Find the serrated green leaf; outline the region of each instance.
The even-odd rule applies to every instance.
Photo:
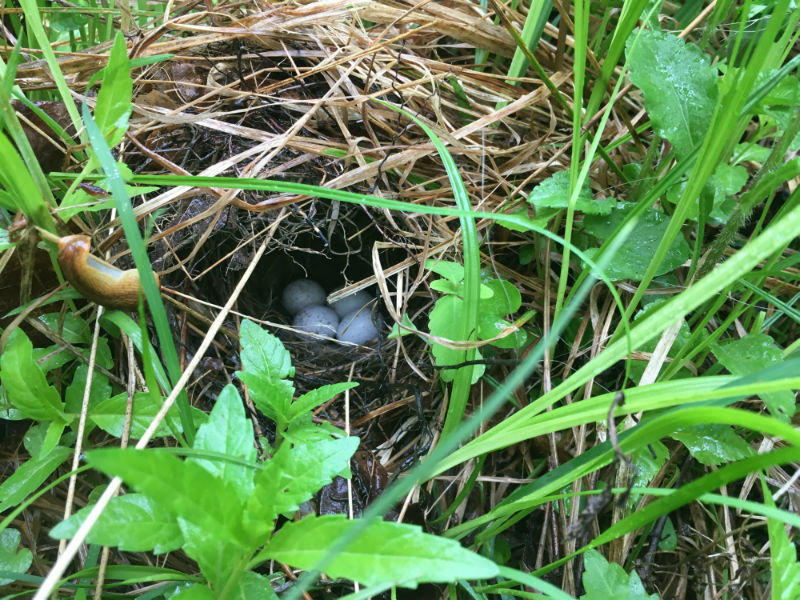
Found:
[[[712,66],[708,58],[694,45],[683,41],[675,35],[653,30],[643,30],[634,33],[628,40],[626,49],[630,71],[629,78],[644,94],[645,107],[658,133],[672,144],[679,158],[687,156],[703,139],[711,121],[718,94],[718,76],[716,67]]]
[[[679,429],[670,436],[683,443],[695,459],[706,465],[717,465],[742,459],[753,455],[753,451],[747,442],[737,435],[731,426],[720,424],[706,424]]]
[[[353,389],[359,385],[355,382],[344,382],[342,383],[325,385],[310,391],[296,399],[290,406],[289,413],[289,418],[290,422],[305,413],[308,413],[318,406],[330,400],[339,394],[349,389]]]
[[[290,407],[294,393],[294,386],[290,381],[282,379],[266,379],[260,375],[245,371],[237,371],[238,378],[247,386],[252,400],[256,407],[266,416],[276,422],[279,431],[284,429],[289,421]]]
[[[58,421],[68,424],[71,419],[64,413],[64,405],[54,387],[48,385],[44,372],[33,359],[33,347],[27,336],[18,327],[12,333],[0,358],[0,375],[7,397],[11,404],[28,418],[43,421]]]
[[[144,495],[132,493],[112,498],[87,537],[87,542],[108,546],[113,546],[125,551],[139,552],[150,551],[159,554],[179,549],[184,543],[183,536],[174,515],[164,510],[162,506]],[[88,515],[94,505],[90,505],[80,510],[66,520],[56,525],[50,532],[50,536],[56,539],[71,539]]]
[[[247,530],[263,541],[272,529],[274,519],[280,514],[295,512],[300,504],[310,499],[320,488],[329,483],[338,475],[349,477],[349,461],[359,445],[359,437],[349,437],[342,439],[317,440],[313,443],[296,445],[291,447],[284,443],[255,477],[255,488],[247,503],[244,520]]]
[[[15,529],[8,528],[0,531],[0,570],[22,574],[26,573],[33,560],[31,551],[27,548],[17,549],[20,543],[21,538],[21,534]],[[4,586],[12,583],[15,579],[5,578],[0,578],[0,586]]]
[[[16,469],[13,474],[0,485],[0,513],[18,504],[37,489],[59,466],[67,460],[72,453],[72,449],[57,446],[47,454],[33,457]]]
[[[586,594],[581,596],[579,600],[660,600],[657,594],[648,595],[639,577],[634,570],[629,576],[621,566],[615,563],[609,563],[597,550],[591,549],[584,554],[584,565],[585,569],[582,578]]]
[[[206,423],[198,428],[194,443],[194,449],[218,452],[254,463],[256,459],[255,438],[252,424],[246,417],[242,401],[235,387],[229,383],[221,391]],[[243,504],[253,489],[254,469],[243,465],[225,461],[215,461],[197,458],[189,458],[188,461],[197,463],[213,475],[229,483],[236,491]]]
[[[567,208],[570,194],[570,176],[569,171],[559,171],[537,185],[532,191],[528,198],[528,202],[532,204],[537,210],[537,220],[540,216],[538,212],[542,209],[556,209]],[[612,198],[606,198],[594,199],[588,182],[584,182],[577,199],[575,209],[586,214],[609,214],[616,201]],[[545,217],[549,220],[551,214]]]
[[[116,437],[121,437],[123,432],[127,402],[127,393],[123,392],[101,402],[92,408],[89,414],[89,419],[106,432]],[[162,400],[153,397],[148,393],[141,392],[134,394],[130,430],[130,439],[140,439],[162,406]],[[155,432],[154,437],[161,437],[183,432],[177,407],[173,405],[168,412],[164,420]],[[207,417],[202,411],[192,408],[194,424],[203,423]]]
[[[243,506],[233,488],[226,482],[215,477],[198,465],[180,460],[174,455],[159,449],[138,450],[134,449],[108,448],[89,451],[86,456],[87,462],[93,467],[109,475],[121,477],[126,483],[156,502],[165,510],[197,526],[209,540],[223,538],[233,544],[246,545],[246,536],[241,526],[241,515]]]
[[[639,281],[644,274],[654,253],[667,229],[669,217],[663,213],[654,209],[650,209],[644,213],[622,247],[617,251],[605,268],[605,272],[612,280],[629,279]],[[588,216],[584,218],[583,225],[587,233],[602,241],[609,237],[623,220],[634,205],[629,203],[619,203],[609,216]],[[670,272],[685,262],[690,257],[690,249],[685,239],[679,235],[668,250],[655,276]],[[591,249],[586,252],[591,256],[595,250]]]
[[[220,535],[209,535],[206,528],[186,519],[178,517],[178,522],[185,540],[183,550],[187,555],[197,562],[204,577],[211,583],[218,595],[229,579],[238,571],[243,570],[246,562],[254,549]],[[220,512],[227,510],[228,506],[220,505]],[[241,514],[236,517],[241,519]]]
[[[244,371],[262,377],[267,380],[281,380],[294,376],[294,369],[291,364],[291,357],[279,339],[269,333],[253,322],[245,319],[240,326],[240,342],[242,346],[241,360]]]
[[[771,337],[765,334],[757,333],[747,335],[737,340],[721,344],[717,343],[711,344],[712,351],[721,364],[732,374],[742,376],[757,372],[782,362],[783,358],[783,352],[774,342]],[[760,393],[759,397],[763,400],[771,415],[787,423],[796,412],[795,396],[789,389],[784,391]]]
[[[498,574],[498,567],[490,560],[461,547],[456,541],[423,533],[420,527],[377,520],[368,525],[366,529],[325,567],[326,573],[334,577],[342,577],[369,585],[392,584],[413,587],[422,582],[453,582],[460,579],[475,580],[491,578]],[[347,532],[356,524],[340,514],[320,517],[311,516],[298,521],[285,524],[275,535],[261,556],[274,559],[304,569],[311,569],[324,557],[333,543]]]

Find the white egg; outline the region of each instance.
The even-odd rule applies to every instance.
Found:
[[[307,279],[301,279],[290,282],[284,289],[282,295],[282,301],[283,305],[288,312],[293,315],[297,314],[303,309],[310,306],[320,306],[324,304],[326,295],[322,286],[313,280]]]
[[[297,330],[335,338],[339,321],[338,317],[332,309],[322,306],[307,306],[297,313],[292,324]],[[323,341],[309,336],[301,335],[302,338],[311,341]]]
[[[339,324],[336,336],[338,340],[363,345],[377,337],[378,331],[372,321],[371,311],[368,308],[358,309],[344,316]]]
[[[360,309],[369,303],[373,298],[368,292],[361,290],[330,304],[331,308],[333,308],[339,316],[341,318],[348,314]]]

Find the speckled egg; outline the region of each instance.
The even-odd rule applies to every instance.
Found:
[[[330,304],[340,318],[360,309],[370,302],[373,298],[368,292],[361,290]]]
[[[378,331],[372,321],[371,311],[367,308],[358,309],[344,316],[339,324],[336,336],[338,340],[363,345],[377,337]]]
[[[290,314],[294,315],[300,312],[304,308],[312,306],[322,306],[325,302],[326,295],[322,286],[313,280],[307,279],[301,279],[290,282],[284,289],[282,295],[282,303],[284,307]]]
[[[336,337],[339,321],[338,317],[332,309],[322,306],[307,306],[297,313],[293,322],[293,327],[298,330],[329,337]],[[300,335],[305,340],[322,342],[324,341],[309,336]]]

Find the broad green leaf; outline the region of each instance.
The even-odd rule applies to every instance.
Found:
[[[463,296],[464,292],[463,287],[463,283],[453,283],[452,281],[445,279],[431,281],[430,285],[431,289],[447,294],[451,294]],[[484,299],[491,298],[493,291],[485,285],[481,284],[479,287],[479,298]]]
[[[671,552],[676,549],[678,540],[677,535],[672,519],[667,516],[658,546],[659,550],[666,552]]]
[[[64,405],[54,387],[48,385],[45,374],[33,358],[33,347],[27,336],[19,329],[15,329],[9,338],[4,351],[0,355],[0,375],[7,397],[11,404],[28,418],[43,421],[58,421],[69,423],[70,419],[64,412]]]
[[[69,312],[62,316],[58,313],[47,313],[36,317],[55,332],[59,333],[64,340],[72,344],[87,344],[91,336],[91,331],[87,322],[83,319],[74,315],[73,313]]]
[[[517,311],[521,305],[521,294],[513,284],[505,280],[499,279],[488,279],[484,285],[493,291],[490,298],[481,298],[479,306],[478,325],[478,338],[483,339],[489,339],[496,336],[512,324],[503,317]],[[521,330],[492,343],[492,345],[502,348],[517,348],[523,346],[527,340],[527,334]]]
[[[75,370],[72,381],[65,391],[65,410],[71,414],[79,414],[81,410],[84,392],[86,385],[88,370],[88,365],[84,364],[79,364]],[[107,376],[99,371],[93,373],[90,391],[88,405],[90,409],[100,403],[111,395],[112,389]]]
[[[528,198],[528,202],[536,208],[538,218],[540,209],[554,208],[558,209],[567,208],[570,194],[570,176],[569,171],[559,171],[537,185],[532,191]],[[589,185],[586,181],[581,189],[576,202],[575,209],[586,214],[595,214],[600,215],[609,214],[615,203],[614,198],[606,198],[594,199]]]
[[[222,538],[233,543],[244,544],[245,536],[241,526],[242,503],[231,485],[215,477],[198,465],[178,459],[175,455],[159,449],[138,450],[134,449],[108,448],[89,451],[86,456],[87,462],[93,467],[109,475],[121,477],[126,483],[147,496],[163,509],[197,526],[208,539]]]
[[[132,493],[112,498],[87,537],[87,542],[108,546],[113,546],[125,551],[139,552],[150,551],[159,554],[179,549],[185,542],[175,517],[160,505],[142,494]],[[66,520],[56,525],[50,532],[50,536],[57,539],[69,539],[73,537],[94,505],[90,505],[80,510]]]
[[[33,457],[16,469],[13,474],[0,485],[0,512],[17,505],[38,488],[73,452],[70,448],[57,446],[47,454]]]
[[[241,358],[243,370],[248,373],[262,377],[267,380],[281,380],[294,376],[294,369],[291,364],[291,357],[280,340],[251,321],[244,319],[240,327],[240,342],[242,346]]]
[[[757,333],[747,335],[737,340],[721,344],[715,343],[711,346],[713,353],[722,365],[730,372],[735,375],[746,375],[760,371],[783,361],[783,351],[775,345],[771,337],[765,334]],[[796,411],[795,401],[793,392],[789,390],[775,392],[767,392],[759,394],[772,415],[784,422],[788,422]]]
[[[716,465],[737,460],[751,456],[753,451],[746,441],[736,434],[730,426],[722,424],[707,424],[694,426],[680,429],[671,436],[684,444],[695,459],[706,465]]]
[[[351,382],[342,382],[344,383],[333,384],[322,386],[304,394],[295,400],[290,406],[289,415],[290,421],[303,414],[308,413],[318,406],[324,403],[345,391],[357,387],[359,383]]]
[[[633,571],[628,575],[620,565],[615,563],[609,563],[597,550],[591,549],[584,554],[584,565],[585,569],[582,578],[586,593],[579,598],[583,600],[659,600],[658,594],[647,594],[637,573]]]
[[[233,600],[278,600],[278,597],[271,586],[269,579],[252,571],[248,571],[243,574],[237,582],[236,586],[232,591],[229,597]]]
[[[401,329],[396,322],[393,325],[390,333],[387,337],[387,339],[393,339],[397,337],[401,337],[413,334],[412,332],[405,329]],[[417,329],[406,313],[402,314],[401,321],[404,326],[413,329]]]
[[[456,541],[423,533],[421,527],[377,520],[369,524],[361,534],[326,565],[325,572],[332,577],[342,577],[368,585],[391,584],[413,587],[422,582],[452,582],[463,579],[476,580],[496,577],[499,568],[491,561],[460,546]],[[277,532],[260,556],[277,560],[299,568],[310,569],[326,556],[329,548],[355,525],[356,521],[351,521],[341,514],[319,517],[310,516],[299,521],[287,523]]]
[[[640,448],[632,454],[631,459],[636,468],[636,476],[632,486],[647,486],[652,480],[664,464],[669,456],[669,449],[659,440],[654,440],[652,443],[645,447]]]
[[[702,140],[709,126],[718,94],[718,76],[716,67],[712,66],[708,58],[695,45],[686,43],[675,35],[652,30],[640,30],[629,38],[626,46],[629,68],[629,78],[644,94],[645,107],[658,133],[672,144],[679,158],[687,156]]]
[[[308,500],[325,485],[330,483],[337,474],[349,477],[349,460],[359,446],[359,437],[350,437],[342,439],[319,440],[313,443],[291,446],[284,444],[255,476],[255,488],[246,505],[245,522],[247,530],[257,538],[264,538],[272,529],[274,519],[280,514],[295,512],[300,504]]]
[[[186,587],[180,587],[178,592],[175,594],[167,597],[171,600],[216,600],[215,594],[204,584],[192,584]]]
[[[26,573],[33,560],[31,550],[24,548],[17,550],[22,535],[15,529],[8,528],[0,531],[0,570],[22,574]],[[4,586],[12,583],[15,579],[4,578],[0,578],[0,586]]]
[[[463,298],[452,295],[445,295],[437,300],[434,307],[429,314],[429,327],[431,335],[454,341],[460,341],[463,320],[465,311]],[[431,342],[431,348],[437,366],[457,365],[465,361],[465,351],[451,348],[435,342]],[[440,376],[442,381],[452,381],[455,377],[456,369],[441,369]],[[476,383],[485,371],[485,365],[475,365],[473,371],[472,384]],[[480,360],[481,356],[480,352],[476,352],[476,359]]]
[[[636,227],[605,268],[605,271],[612,280],[628,279],[639,280],[644,274],[654,253],[667,229],[669,218],[666,214],[651,208],[641,216]],[[588,216],[584,218],[583,224],[585,231],[599,240],[604,240],[612,234],[625,218],[634,205],[629,203],[618,203],[609,216]],[[690,255],[690,249],[683,236],[678,236],[668,250],[664,260],[655,274],[657,276],[672,271],[686,261]],[[592,254],[591,250],[586,253]]]
[[[116,145],[123,137],[128,125],[128,119],[131,113],[132,80],[130,74],[130,68],[125,39],[122,33],[118,31],[111,50],[108,64],[105,68],[102,84],[97,96],[95,112],[95,121],[110,147]]]
[[[239,543],[232,539],[219,535],[210,535],[206,529],[179,516],[178,521],[185,540],[182,550],[190,557],[197,562],[204,577],[211,583],[218,595],[229,579],[244,568],[247,560],[252,554],[255,549]],[[222,504],[218,510],[223,511],[228,508]]]
[[[339,439],[347,437],[346,433],[342,430],[325,421],[318,424],[312,423],[312,415],[308,413],[304,416],[299,416],[293,421],[291,425],[283,434],[284,439],[293,445],[306,445],[315,444],[321,441],[327,441],[331,438]]]
[[[785,523],[775,518],[767,517],[767,527],[770,543],[772,600],[797,600],[800,596],[800,563],[797,556],[797,550],[787,534]],[[766,505],[775,509],[775,504],[770,491],[762,477],[762,490]]]
[[[92,408],[89,414],[89,419],[106,432],[116,437],[121,437],[124,426],[127,403],[127,393],[123,392],[101,402]],[[162,400],[155,399],[148,393],[141,392],[134,394],[130,432],[131,439],[140,439],[162,406]],[[182,427],[177,408],[174,404],[168,412],[164,420],[155,432],[154,437],[161,437],[182,432]],[[207,417],[202,411],[192,408],[193,419],[196,424],[204,422]]]
[[[701,192],[701,196],[712,208],[708,216],[710,224],[717,225],[722,225],[726,223],[736,206],[736,201],[733,196],[743,188],[748,178],[747,170],[743,167],[719,164]],[[672,204],[677,204],[686,185],[685,179],[668,190],[666,197]],[[696,220],[699,216],[700,198],[690,207],[687,217]]]
[[[288,423],[292,398],[294,394],[294,387],[290,381],[282,379],[267,379],[261,375],[246,371],[237,371],[237,376],[247,387],[254,404],[264,415],[276,422],[278,430],[282,430]]]
[[[458,284],[462,282],[464,278],[464,268],[462,264],[456,262],[450,261],[431,259],[427,259],[425,263],[425,268],[443,277],[454,284]]]
[[[246,417],[242,401],[235,387],[228,383],[219,395],[207,421],[198,428],[193,449],[219,452],[254,463],[256,459],[255,438],[252,424]],[[253,488],[254,469],[237,463],[195,458],[190,458],[188,461],[197,463],[213,475],[229,483],[236,491],[241,501],[245,502]]]

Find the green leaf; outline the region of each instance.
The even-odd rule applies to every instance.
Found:
[[[246,505],[244,520],[247,531],[263,542],[273,527],[273,521],[278,515],[292,513],[337,475],[350,476],[349,461],[359,445],[359,438],[354,437],[339,439],[318,440],[313,443],[290,446],[284,443],[269,461],[265,463],[264,468],[255,476],[255,488]]]
[[[582,577],[584,588],[587,593],[581,596],[579,600],[659,600],[658,594],[648,595],[637,573],[633,570],[629,576],[620,565],[615,563],[609,563],[597,550],[591,549],[584,554],[584,562],[585,570]]]
[[[13,474],[0,485],[0,513],[18,504],[37,489],[73,452],[70,448],[57,446],[47,454],[33,457],[16,469]]]
[[[64,340],[72,344],[87,344],[91,336],[91,331],[87,322],[83,319],[70,312],[62,316],[60,313],[47,313],[36,317],[42,322],[54,331],[59,333]]]
[[[445,295],[437,300],[434,307],[429,314],[429,329],[431,334],[438,337],[454,341],[461,341],[462,322],[465,317],[464,302],[462,298],[452,295]],[[457,365],[465,361],[465,351],[451,348],[435,342],[431,342],[431,348],[437,366]],[[440,371],[441,381],[452,381],[455,377],[457,369],[444,369]],[[485,371],[485,365],[474,365],[471,384],[475,384]],[[475,359],[480,360],[481,356],[480,352],[476,352]]]
[[[127,393],[123,392],[101,402],[90,410],[89,419],[106,432],[118,438],[122,436],[127,405]],[[134,393],[130,433],[131,439],[140,439],[155,416],[161,408],[163,399],[153,398],[148,392]],[[183,432],[177,407],[173,405],[168,412],[164,420],[155,432],[154,437],[161,437]],[[202,411],[192,408],[192,414],[195,423],[203,423],[207,417]]]
[[[528,202],[532,204],[537,210],[537,217],[539,217],[539,210],[549,208],[567,208],[570,194],[570,176],[569,171],[559,171],[543,181],[534,188],[528,198]],[[581,189],[576,202],[575,209],[586,214],[609,214],[616,201],[612,198],[606,198],[594,199],[589,185],[586,181]],[[551,215],[547,215],[548,221]]]
[[[33,560],[31,551],[26,548],[17,551],[21,538],[21,534],[15,529],[8,528],[0,531],[0,570],[22,574],[26,573]],[[12,583],[16,579],[4,578],[0,578],[0,586],[4,586]]]
[[[344,391],[357,387],[359,383],[353,382],[342,382],[344,383],[332,384],[323,386],[310,391],[296,399],[290,406],[289,411],[289,418],[290,422],[299,416],[308,413],[318,406],[328,401]]]
[[[775,345],[772,338],[766,334],[756,333],[747,335],[737,340],[721,344],[717,343],[711,344],[712,351],[721,364],[732,374],[742,376],[760,371],[783,361],[783,351]],[[772,415],[784,422],[788,422],[796,411],[795,401],[793,392],[789,390],[774,392],[767,392],[759,394]]]
[[[264,415],[276,422],[279,431],[283,430],[289,422],[290,407],[294,393],[294,387],[290,381],[281,379],[266,379],[260,375],[249,372],[236,371],[237,376],[247,387],[254,404]]]
[[[650,209],[640,217],[636,227],[605,268],[606,273],[613,280],[627,279],[640,280],[644,274],[654,253],[665,233],[669,222],[669,217],[658,210]],[[610,236],[625,218],[634,205],[630,203],[618,203],[615,210],[608,216],[588,216],[584,218],[583,225],[585,230],[599,240],[603,240]],[[655,274],[657,276],[672,271],[686,261],[690,255],[690,249],[685,239],[679,235],[666,253],[664,260]],[[594,251],[586,251],[591,255]]]
[[[784,523],[776,518],[767,517],[767,528],[770,541],[772,600],[797,600],[800,596],[800,564],[797,559],[797,550],[787,534]],[[762,487],[765,504],[771,508],[775,508],[775,504],[770,491],[762,477]]]
[[[342,577],[369,585],[392,584],[413,587],[422,582],[452,582],[462,579],[472,580],[492,578],[498,574],[498,567],[491,561],[462,547],[454,540],[423,533],[420,527],[377,520],[370,523],[364,531],[325,566],[325,572],[332,577]],[[296,522],[286,523],[275,535],[261,556],[274,559],[302,569],[311,569],[328,554],[328,549],[356,523],[340,514],[320,517],[310,516]]]
[[[626,50],[630,69],[629,78],[644,94],[645,106],[657,132],[672,143],[679,158],[687,156],[703,139],[711,121],[718,94],[718,76],[716,67],[712,66],[708,58],[695,45],[686,43],[675,35],[652,30],[641,30],[628,39]]]
[[[177,594],[170,596],[166,596],[171,600],[216,600],[216,597],[213,592],[209,589],[207,585],[201,584],[192,584],[188,586],[180,588]]]
[[[88,372],[88,365],[84,364],[79,364],[76,368],[73,376],[72,381],[65,391],[65,409],[68,413],[77,414],[81,411],[83,398]],[[90,409],[100,403],[111,395],[112,389],[107,376],[99,371],[93,373],[90,391],[88,405]]]
[[[248,373],[257,375],[267,380],[281,380],[294,376],[294,369],[291,364],[291,357],[279,339],[251,321],[244,319],[240,327],[240,342],[242,346],[241,358],[243,370]]]
[[[671,437],[683,443],[695,459],[706,465],[716,465],[737,460],[751,456],[753,451],[747,442],[735,433],[731,426],[721,424],[707,424],[678,429]]]
[[[253,463],[256,459],[255,439],[252,424],[246,417],[242,401],[235,387],[228,383],[219,395],[207,422],[199,427],[194,444],[194,449],[218,452]],[[188,462],[194,462],[204,468],[213,475],[229,483],[237,493],[243,504],[253,489],[254,468],[226,461],[215,461],[191,457]]]
[[[87,462],[93,467],[109,475],[121,477],[125,482],[160,505],[162,509],[168,511],[190,523],[196,525],[209,542],[221,538],[244,546],[246,538],[241,526],[241,515],[243,507],[234,490],[228,483],[215,477],[197,464],[179,460],[175,455],[159,449],[138,450],[134,449],[108,448],[89,451],[86,456]],[[187,543],[191,538],[184,533]]]
[[[744,186],[748,178],[747,170],[741,166],[732,166],[725,164],[719,164],[710,178],[702,189],[701,196],[712,208],[708,216],[711,224],[716,225],[721,225],[727,222],[736,206],[736,201],[734,197]],[[682,194],[687,182],[683,180],[668,190],[666,197],[672,204],[677,204]],[[702,200],[698,199],[689,209],[687,217],[696,220],[699,216],[699,207]]]
[[[133,84],[130,74],[130,67],[124,35],[118,31],[111,50],[108,64],[105,68],[103,81],[97,96],[95,112],[95,120],[110,148],[119,143],[127,130],[128,120],[132,110],[131,101]]]
[[[647,486],[652,480],[664,464],[669,456],[669,450],[660,440],[654,440],[652,443],[637,450],[632,454],[631,459],[636,468],[636,476],[632,486]]]
[[[390,333],[387,337],[387,339],[393,339],[397,337],[401,337],[412,334],[412,332],[405,329],[401,329],[396,322],[393,325]],[[416,329],[416,328],[406,313],[402,314],[401,321],[404,326],[409,328]]]
[[[87,542],[108,546],[113,546],[125,551],[139,552],[150,551],[159,554],[179,549],[184,544],[184,539],[175,517],[160,505],[144,495],[132,493],[111,499],[87,537]],[[50,532],[50,536],[56,539],[69,539],[73,537],[94,506],[90,505],[80,510],[66,520],[56,525]]]
[[[231,577],[244,569],[247,560],[255,548],[250,548],[224,536],[210,535],[207,529],[196,524],[179,517],[178,522],[185,539],[183,549],[185,553],[198,563],[202,574],[212,585],[219,596],[219,592]],[[228,507],[220,504],[219,511],[225,511]]]
[[[464,268],[462,264],[456,262],[433,259],[427,259],[425,263],[425,268],[443,277],[454,284],[458,284],[462,282],[464,278]]]
[[[48,385],[45,374],[33,358],[33,347],[27,336],[19,329],[15,329],[9,338],[4,351],[0,355],[0,376],[9,402],[28,418],[43,421],[58,421],[69,424],[70,419],[64,412],[64,405],[54,387]]]
[[[231,600],[278,600],[278,597],[272,588],[269,579],[251,571],[242,574],[230,595]]]
[[[478,337],[482,339],[489,339],[496,336],[512,324],[503,317],[511,313],[515,313],[521,307],[521,294],[513,284],[505,280],[499,279],[491,279],[485,282],[485,287],[492,289],[492,296],[486,299],[482,298],[479,304]],[[491,344],[497,347],[504,348],[520,348],[527,342],[527,334],[520,330]]]

